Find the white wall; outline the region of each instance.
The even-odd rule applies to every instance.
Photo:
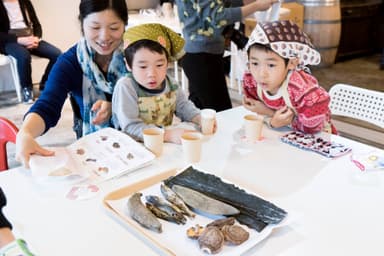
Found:
[[[31,0],[34,6],[42,26],[43,32],[43,39],[53,44],[59,48],[63,51],[67,50],[71,46],[78,41],[81,35],[80,24],[77,18],[79,13],[78,9],[80,1],[78,0]]]
[[[64,52],[78,41],[81,36],[81,31],[80,24],[77,17],[78,17],[79,11],[78,11],[80,0],[32,0],[37,15],[42,26],[43,34],[43,39],[53,44]],[[46,59],[34,59],[32,62],[32,80],[35,84],[39,82],[46,66],[48,62]]]

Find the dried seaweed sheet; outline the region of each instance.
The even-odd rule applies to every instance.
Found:
[[[186,170],[175,176],[171,177],[164,181],[165,185],[172,187],[173,184],[185,186],[205,194],[211,197],[229,204],[239,209],[241,213],[239,216],[235,216],[238,220],[240,222],[260,231],[268,224],[276,224],[281,222],[287,214],[287,212],[273,204],[255,195],[250,194],[232,184],[224,182],[217,176],[199,171],[190,166]]]

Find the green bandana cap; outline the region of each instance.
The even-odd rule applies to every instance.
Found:
[[[137,41],[145,39],[150,40],[157,42],[164,47],[167,52],[169,56],[171,61],[177,60],[181,58],[185,53],[183,49],[185,41],[182,37],[171,29],[163,25],[156,23],[149,23],[140,25],[128,28],[124,34],[124,38],[125,46],[128,46],[133,43]]]

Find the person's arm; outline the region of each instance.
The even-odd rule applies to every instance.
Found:
[[[43,119],[38,114],[34,113],[29,113],[25,118],[16,138],[16,160],[20,162],[27,168],[29,168],[29,159],[32,154],[39,154],[45,156],[49,156],[54,154],[54,152],[43,148],[38,144],[35,138],[41,135],[45,130],[45,123]]]
[[[40,154],[45,156],[52,155],[53,151],[46,150],[39,145],[35,139],[37,137],[41,135],[50,128],[56,125],[61,115],[62,108],[69,92],[71,92],[78,98],[82,97],[82,72],[76,57],[76,47],[74,47],[59,57],[59,58],[52,69],[49,78],[46,83],[45,89],[36,102],[32,106],[26,114],[22,125],[17,135],[16,142],[16,159],[21,162],[25,167],[29,168],[29,159],[31,154]]]
[[[242,15],[243,18],[257,11],[263,11],[267,10],[275,3],[279,2],[279,0],[243,0],[244,6],[241,7],[241,11]]]
[[[311,133],[311,134],[319,132],[323,130],[325,122],[329,121],[330,116],[330,112],[329,107],[330,98],[327,92],[323,88],[319,87],[318,88],[309,92],[303,97],[301,98],[300,103],[297,103],[298,108],[296,108],[297,114],[295,118],[292,122],[292,127],[297,130],[301,131],[305,133]],[[312,100],[316,98],[316,101]]]

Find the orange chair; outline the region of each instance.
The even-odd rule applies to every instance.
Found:
[[[6,144],[9,142],[16,143],[16,135],[18,131],[18,129],[14,123],[7,119],[3,117],[0,117],[0,171],[4,171],[8,169],[8,165],[7,154]]]

